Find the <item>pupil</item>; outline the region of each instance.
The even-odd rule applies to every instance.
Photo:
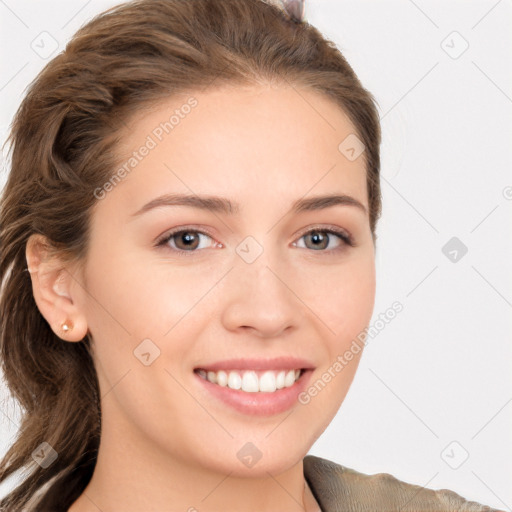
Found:
[[[186,233],[184,236],[184,237],[188,244],[192,239],[193,238],[192,235],[190,233]]]
[[[322,242],[325,242],[326,238],[326,237],[321,234],[321,232],[312,232],[312,234],[310,235],[313,242],[316,247],[322,246],[323,248]]]
[[[195,244],[195,234],[188,232],[186,232],[182,234],[181,239],[184,245],[188,247],[194,246]]]

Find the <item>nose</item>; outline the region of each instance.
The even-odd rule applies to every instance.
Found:
[[[285,332],[290,331],[297,327],[301,316],[301,303],[294,293],[289,274],[276,260],[266,256],[265,252],[255,262],[248,264],[243,261],[238,261],[235,268],[230,273],[224,291],[225,300],[223,304],[222,321],[225,328],[231,331],[247,331],[256,337],[267,338],[283,336]]]

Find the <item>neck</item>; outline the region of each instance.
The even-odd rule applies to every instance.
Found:
[[[116,430],[105,420],[102,425],[102,436],[95,470],[90,482],[78,500],[69,508],[68,512],[96,512],[100,510],[122,510],[126,512],[139,512],[143,510],[177,510],[191,512],[233,512],[243,510],[247,512],[285,510],[289,512],[316,512],[320,510],[304,479],[302,459],[292,466],[280,472],[263,471],[259,468],[258,476],[250,477],[237,475],[235,471],[221,472],[178,454],[165,452],[161,446],[151,445],[144,436],[133,436],[116,422]]]

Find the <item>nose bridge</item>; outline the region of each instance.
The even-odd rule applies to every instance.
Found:
[[[229,296],[224,313],[224,320],[227,328],[234,329],[241,327],[252,327],[262,335],[275,335],[295,323],[299,307],[298,302],[289,288],[289,274],[286,263],[278,249],[270,247],[270,237],[265,237],[266,245],[251,236],[247,236],[236,248],[235,268],[230,273],[231,283],[227,292]]]
[[[259,235],[257,240],[252,234],[248,236],[238,244],[235,250],[238,257],[235,264],[237,276],[241,283],[245,282],[245,285],[257,293],[262,292],[269,294],[275,293],[288,295],[289,291],[283,282],[286,282],[286,267],[285,260],[280,247],[273,245],[273,241],[272,233]]]

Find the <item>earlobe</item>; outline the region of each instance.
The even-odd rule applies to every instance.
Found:
[[[72,276],[64,261],[60,258],[57,252],[51,250],[50,245],[44,235],[34,234],[29,237],[26,246],[26,254],[27,268],[30,274],[34,299],[41,314],[47,321],[56,335],[66,341],[81,341],[87,333],[87,323],[85,317],[73,299],[71,291]]]

